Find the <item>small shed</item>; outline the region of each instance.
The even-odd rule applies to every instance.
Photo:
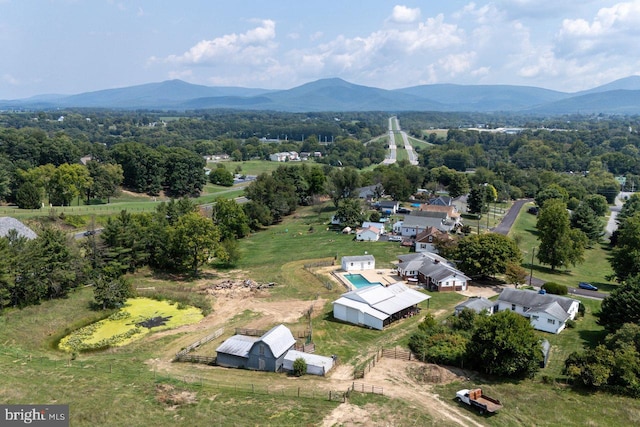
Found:
[[[484,310],[489,314],[493,314],[496,303],[484,297],[472,297],[462,303],[458,304],[455,308],[455,314],[457,315],[466,308],[474,311],[479,314]]]
[[[285,356],[284,360],[283,369],[288,372],[293,372],[293,364],[296,359],[300,358],[304,359],[307,365],[307,374],[323,376],[333,368],[334,358],[293,350],[289,350]]]
[[[375,269],[375,259],[373,255],[363,255],[361,256],[348,256],[342,257],[341,262],[342,269],[345,271],[352,271],[371,270]]]

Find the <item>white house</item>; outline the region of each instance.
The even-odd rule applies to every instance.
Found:
[[[356,240],[361,241],[378,241],[381,233],[381,230],[375,227],[371,226],[366,228],[358,228],[356,231]]]
[[[341,265],[343,270],[348,272],[351,271],[372,270],[375,269],[375,259],[373,255],[363,255],[361,256],[345,256],[341,258]]]
[[[387,287],[380,285],[368,286],[345,293],[337,300],[333,302],[333,312],[334,318],[350,323],[380,330],[394,321],[417,314],[418,310],[417,305],[431,297],[408,287],[399,282]]]
[[[519,290],[507,288],[500,293],[497,302],[499,311],[506,310],[510,310],[530,319],[531,324],[535,329],[557,334],[563,330],[566,326],[566,321],[570,319],[574,319],[578,311],[580,301],[571,298],[528,290]]]
[[[273,161],[279,162],[292,161],[297,161],[301,160],[298,153],[294,151],[289,151],[291,152],[281,152],[275,153],[270,155],[270,160]]]

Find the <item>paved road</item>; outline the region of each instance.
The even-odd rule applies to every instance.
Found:
[[[504,235],[508,234],[510,230],[518,216],[521,209],[524,204],[533,201],[533,199],[520,199],[516,200],[504,216],[501,221],[497,226],[492,229],[493,232]]]

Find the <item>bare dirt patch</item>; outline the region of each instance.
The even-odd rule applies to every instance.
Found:
[[[433,391],[434,379],[440,384],[464,379],[464,373],[455,371],[441,366],[426,364],[419,362],[387,358],[382,358],[361,382],[381,387],[385,396],[396,399],[400,399],[414,406],[422,409],[433,417],[436,425],[440,422],[465,426],[478,426],[482,425],[459,409],[443,400],[438,394]],[[324,426],[336,425],[370,425],[371,415],[366,412],[359,411],[353,412],[347,403],[341,405],[322,421]],[[339,376],[334,377],[337,371],[330,378],[328,382],[335,389],[341,389],[349,386],[352,381],[346,381]],[[379,408],[379,417],[388,420],[392,420],[393,414],[383,414]]]
[[[164,405],[167,410],[175,410],[184,405],[196,403],[196,393],[184,390],[177,389],[173,386],[168,384],[158,384],[156,387],[156,400]]]

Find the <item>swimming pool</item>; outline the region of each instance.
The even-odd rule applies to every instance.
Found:
[[[354,286],[354,287],[358,289],[363,287],[375,285],[382,285],[382,283],[380,282],[369,282],[363,275],[359,274],[347,274],[343,276]]]

